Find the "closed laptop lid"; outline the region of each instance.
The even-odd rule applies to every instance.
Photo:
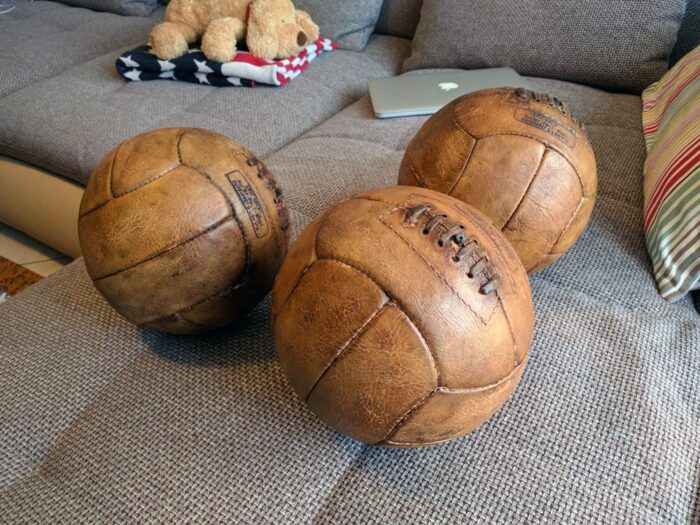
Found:
[[[489,88],[502,87],[529,87],[527,81],[511,68],[494,68],[477,70],[447,70],[442,72],[409,74],[396,77],[373,79],[369,80],[369,92],[376,116],[380,118],[404,116],[429,115],[434,113],[454,99],[471,92]]]

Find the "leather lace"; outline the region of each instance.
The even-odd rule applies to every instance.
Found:
[[[436,243],[441,247],[449,249],[451,242],[458,248],[451,258],[453,262],[461,264],[467,271],[467,277],[471,279],[479,278],[482,282],[478,292],[484,296],[497,290],[501,280],[500,276],[494,272],[488,256],[485,251],[479,244],[478,240],[466,234],[464,225],[449,223],[447,215],[440,213],[432,213],[430,205],[420,204],[406,210],[405,221],[406,226],[414,226],[420,219],[425,219],[422,232],[426,235],[430,234],[440,225],[444,231],[437,237]]]

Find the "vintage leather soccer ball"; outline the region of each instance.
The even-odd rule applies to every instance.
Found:
[[[140,326],[171,333],[197,333],[222,326],[246,314],[269,292],[287,248],[288,213],[280,189],[262,162],[243,146],[224,136],[200,129],[173,128],[155,130],[125,141],[105,157],[91,177],[81,203],[79,223],[80,242],[87,270],[97,289],[127,319]]]
[[[507,401],[523,374],[533,330],[533,308],[527,274],[510,244],[483,214],[453,198],[429,190],[404,186],[361,193],[331,208],[304,231],[284,261],[273,290],[273,332],[279,360],[296,392],[321,419],[344,434],[369,444],[410,447],[435,444],[467,434],[489,419]]]
[[[572,246],[585,228],[593,209],[597,187],[596,166],[593,150],[583,129],[558,99],[524,89],[502,88],[481,91],[461,97],[444,107],[427,121],[409,145],[400,168],[399,184],[425,187],[451,195],[475,207],[487,215],[513,245],[528,272],[533,273],[551,264]]]

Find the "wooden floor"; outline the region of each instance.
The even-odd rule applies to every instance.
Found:
[[[16,294],[69,263],[71,259],[24,234],[5,225],[0,223],[0,303],[8,297]]]
[[[29,269],[17,264],[10,260],[0,256],[0,292],[10,296],[14,295],[42,279],[43,277]]]

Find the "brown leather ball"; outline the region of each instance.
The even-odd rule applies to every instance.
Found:
[[[507,240],[481,213],[453,198],[424,188],[394,187],[359,194],[334,206],[304,230],[284,261],[273,290],[273,333],[279,360],[296,392],[321,419],[342,433],[369,444],[412,447],[435,444],[467,434],[489,419],[507,401],[523,374],[533,330],[533,308],[527,274]]]
[[[524,89],[504,88],[480,91],[461,97],[447,105],[428,120],[408,146],[400,168],[398,184],[421,186],[451,195],[480,210],[491,219],[513,245],[528,272],[533,273],[553,263],[574,244],[584,229],[592,213],[597,187],[596,164],[593,150],[583,129],[558,99]]]
[[[105,157],[90,178],[80,206],[79,238],[87,270],[96,287],[115,309],[134,324],[155,330],[174,333],[196,333],[223,326],[246,314],[268,293],[287,248],[288,213],[279,187],[260,159],[238,143],[224,136],[201,129],[173,128],[155,130],[125,141]]]

